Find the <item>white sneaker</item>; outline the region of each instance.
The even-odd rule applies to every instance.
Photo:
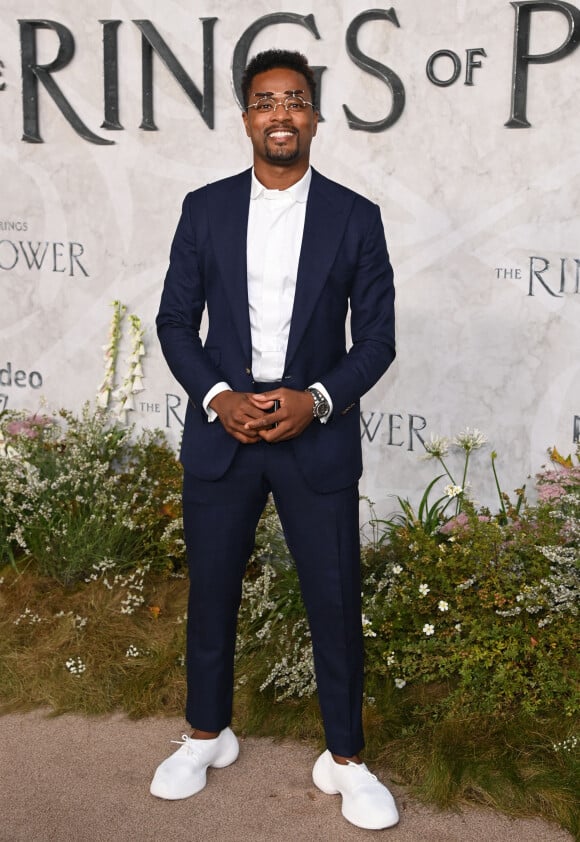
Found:
[[[193,739],[183,734],[181,741],[171,741],[180,744],[180,748],[158,766],[150,786],[150,793],[157,797],[170,800],[187,798],[201,791],[206,786],[206,774],[208,766],[219,768],[228,766],[237,759],[239,752],[238,740],[228,726],[216,738],[207,740]]]
[[[342,815],[354,825],[364,829],[376,830],[390,827],[398,823],[399,816],[395,802],[390,792],[368,769],[365,764],[356,764],[349,761],[347,765],[342,765],[335,762],[331,753],[327,750],[319,757],[314,766],[312,776],[315,785],[326,794],[342,794]]]

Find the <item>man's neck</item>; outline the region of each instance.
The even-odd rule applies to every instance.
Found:
[[[254,172],[257,179],[265,188],[270,189],[284,190],[295,184],[303,178],[309,167],[309,163],[304,164],[302,161],[299,166],[278,166],[271,164],[266,164],[262,161],[254,162]]]

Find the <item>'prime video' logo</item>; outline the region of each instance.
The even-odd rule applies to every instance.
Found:
[[[5,367],[0,369],[0,387],[9,387],[39,389],[43,384],[43,378],[40,372],[31,370],[28,374],[24,369],[16,369],[11,362],[7,362]]]

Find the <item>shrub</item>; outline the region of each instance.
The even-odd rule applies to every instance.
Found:
[[[182,563],[183,553],[181,540],[175,533],[175,524],[180,515],[179,504],[181,470],[173,452],[159,431],[135,433],[101,410],[92,411],[87,404],[79,418],[65,409],[51,416],[26,414],[21,412],[4,413],[0,427],[0,495],[2,502],[0,518],[0,562],[16,564],[32,563],[40,573],[66,583],[87,577],[95,565],[107,560],[123,569],[145,562],[155,567]]]
[[[474,510],[457,521],[457,528],[443,537],[414,532],[403,526],[391,532],[388,544],[366,550],[365,613],[371,638],[367,639],[369,670],[393,682],[396,687],[437,684],[445,690],[433,699],[430,712],[446,710],[455,714],[471,712],[510,715],[519,710],[532,714],[560,712],[571,718],[580,711],[578,648],[580,637],[577,614],[580,594],[580,571],[577,548],[553,546],[555,529],[551,512],[536,510],[505,526],[495,519],[481,519]]]

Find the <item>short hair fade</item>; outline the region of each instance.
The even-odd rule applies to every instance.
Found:
[[[243,73],[241,85],[244,107],[247,111],[250,87],[255,76],[273,69],[280,68],[290,69],[304,76],[310,89],[313,104],[316,98],[316,80],[306,57],[298,51],[294,51],[275,49],[271,49],[259,53],[250,60]]]

